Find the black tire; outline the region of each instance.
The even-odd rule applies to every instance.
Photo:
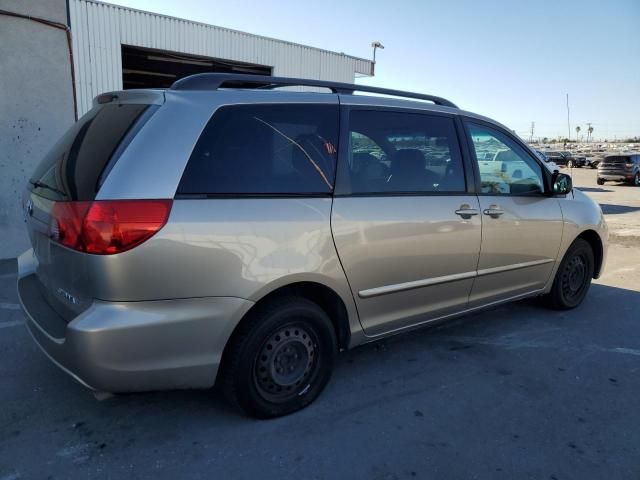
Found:
[[[635,175],[633,181],[632,179],[632,184],[635,186],[640,186],[640,172],[637,172]]]
[[[569,168],[573,168],[575,165],[574,161],[572,160],[568,160],[566,165],[568,169]]]
[[[234,335],[225,353],[221,367],[221,386],[224,394],[230,403],[237,405],[249,415],[258,418],[271,418],[290,414],[307,406],[319,396],[331,377],[338,350],[335,332],[331,321],[325,311],[316,304],[302,297],[289,296],[280,298],[258,307],[250,315]]]
[[[600,178],[597,179],[597,184],[599,185],[603,185],[605,184],[605,180],[604,180]]]
[[[571,309],[576,307],[581,304],[589,289],[594,271],[594,256],[592,248],[588,242],[579,238],[574,241],[567,251],[557,271],[551,291],[545,297],[546,302],[550,307],[558,309]]]

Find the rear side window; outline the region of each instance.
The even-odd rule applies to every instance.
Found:
[[[30,183],[37,183],[41,187],[34,187],[38,194],[54,200],[74,200],[85,201],[94,199],[100,186],[126,147],[148,119],[157,109],[158,105],[132,104],[109,104],[94,108],[73,125],[49,152],[35,170]]]
[[[466,187],[462,159],[457,139],[454,121],[449,117],[387,111],[355,110],[350,113],[349,129],[348,166],[347,173],[352,194],[400,193],[464,192]]]
[[[603,164],[608,164],[621,165],[627,163],[632,163],[632,157],[626,156],[609,156],[604,158]]]
[[[260,105],[238,105],[221,107],[213,116],[202,133],[189,160],[178,189],[178,194],[217,195],[295,195],[330,194],[333,190],[337,155],[339,110],[337,105],[264,104]]]

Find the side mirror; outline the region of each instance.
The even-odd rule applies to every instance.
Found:
[[[554,195],[565,195],[571,192],[573,187],[572,184],[572,180],[570,176],[559,172],[555,171],[552,176],[552,187]]]

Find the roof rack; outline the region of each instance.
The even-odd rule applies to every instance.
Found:
[[[183,78],[173,83],[170,90],[216,90],[220,88],[246,88],[269,89],[286,86],[306,86],[326,88],[337,94],[352,94],[356,91],[375,93],[392,96],[431,101],[437,105],[458,108],[455,104],[443,98],[437,96],[369,86],[319,80],[244,74],[222,73],[200,73]]]

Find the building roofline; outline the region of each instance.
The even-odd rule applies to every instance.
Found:
[[[211,27],[234,33],[238,33],[266,40],[274,41],[279,43],[306,48],[313,50],[368,63],[372,65],[373,61],[368,59],[329,50],[304,44],[296,43],[291,41],[279,39],[272,37],[250,33],[245,31],[220,26],[174,16],[138,9],[99,0],[72,0],[78,2],[83,2],[109,6],[125,10],[147,14],[170,19],[207,27]]]

